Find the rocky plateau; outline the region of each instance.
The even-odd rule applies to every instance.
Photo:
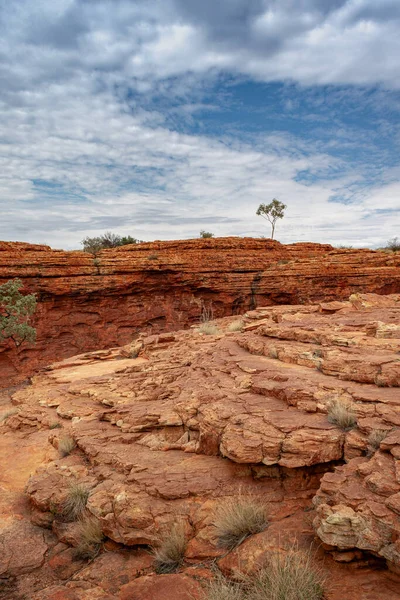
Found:
[[[346,299],[353,293],[371,292],[381,294],[400,293],[400,254],[356,249],[336,249],[328,244],[300,243],[285,245],[269,239],[237,238],[222,238],[143,243],[102,251],[96,256],[80,251],[54,250],[47,246],[22,243],[0,242],[0,284],[17,277],[23,281],[26,292],[36,292],[38,305],[33,324],[37,330],[36,345],[24,345],[18,351],[12,347],[0,347],[0,369],[3,387],[18,382],[49,363],[90,350],[97,350],[129,343],[134,336],[184,329],[198,322],[204,308],[212,311],[215,318],[241,314],[258,306],[281,304],[298,304]]]
[[[40,330],[39,348],[54,335],[53,356],[83,349],[83,337],[92,331],[88,346],[129,340],[126,345],[80,353],[39,370],[28,383],[4,389],[1,402],[5,416],[0,427],[0,598],[14,600],[211,600],[204,595],[204,585],[218,570],[233,580],[255,571],[270,554],[296,540],[300,549],[314,547],[314,560],[326,573],[325,600],[396,600],[400,593],[400,257],[371,251],[335,250],[329,246],[283,245],[266,240],[203,240],[201,266],[194,274],[190,267],[195,251],[190,242],[160,243],[157,260],[143,247],[101,253],[99,266],[82,253],[58,253],[42,247],[18,250],[31,256],[30,266],[15,268],[11,275],[21,277],[29,290],[40,291],[40,314],[49,320]],[[265,505],[269,526],[227,551],[218,546],[213,519],[220,504],[239,496],[250,497]],[[76,524],[62,512],[71,486],[79,483],[89,491],[85,511],[100,527],[104,539],[98,552],[89,559],[76,558],[73,550],[79,543]],[[187,541],[184,561],[175,574],[156,574],[149,549],[177,522],[183,524]],[[208,335],[198,324],[201,301],[215,305],[215,328]],[[126,325],[146,294],[152,297],[132,326]],[[341,407],[350,418],[346,425],[332,417],[334,408]],[[8,375],[18,372],[16,358],[7,353]],[[0,273],[5,273],[6,255],[17,252],[0,248]],[[67,456],[62,450],[66,438],[74,442]],[[31,366],[38,364],[31,349],[26,354]],[[143,328],[132,343],[132,328]],[[209,243],[220,249],[208,254]],[[236,253],[235,269],[229,264]]]

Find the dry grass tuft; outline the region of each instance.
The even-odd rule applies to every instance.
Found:
[[[233,332],[239,332],[243,330],[244,324],[243,320],[239,319],[238,320],[231,322],[228,327],[228,331]]]
[[[183,523],[175,523],[170,530],[166,531],[160,539],[159,546],[153,550],[154,558],[154,567],[157,574],[166,574],[175,572],[180,567],[183,562],[184,556],[186,550],[187,544],[185,533],[185,528]]]
[[[320,600],[324,597],[324,589],[325,579],[321,571],[312,564],[312,555],[310,551],[306,552],[299,550],[295,543],[289,550],[276,552],[271,557],[268,562],[256,575],[252,580],[250,592],[247,596],[247,600]]]
[[[274,553],[263,567],[254,575],[245,577],[242,583],[232,583],[220,574],[206,586],[204,600],[322,600],[324,596],[325,577],[321,571],[313,565],[311,552],[299,551],[295,543],[290,549]]]
[[[213,522],[219,547],[228,549],[232,549],[243,541],[248,536],[262,531],[266,528],[268,523],[266,515],[266,510],[259,500],[249,496],[244,496],[240,495],[227,500],[217,508]]]
[[[218,327],[214,324],[209,322],[203,322],[199,327],[199,332],[208,335],[218,335],[219,331]]]
[[[65,436],[59,439],[58,447],[59,453],[60,453],[62,457],[68,456],[74,449],[76,447],[76,443],[74,439],[70,436],[69,435],[65,435]]]
[[[78,543],[75,549],[75,556],[78,558],[92,558],[96,556],[100,549],[102,541],[104,537],[99,520],[92,516],[81,519],[77,524],[75,531]]]
[[[4,422],[5,421],[11,416],[18,413],[18,409],[16,408],[11,408],[0,415],[0,422]]]
[[[329,422],[338,426],[344,430],[347,431],[353,428],[357,425],[357,418],[354,406],[351,402],[339,401],[337,400],[330,403],[328,407],[328,420]]]
[[[379,449],[381,443],[389,433],[387,430],[381,430],[375,429],[377,430],[372,430],[368,437],[368,443],[369,447],[372,451],[371,454],[372,454],[377,450]]]
[[[243,585],[230,581],[220,573],[218,573],[213,580],[207,583],[203,600],[245,600],[244,590]]]
[[[80,483],[76,483],[71,485],[66,499],[63,504],[62,511],[62,515],[66,520],[71,521],[75,521],[80,518],[83,514],[85,510],[88,498],[90,493],[86,486]]]

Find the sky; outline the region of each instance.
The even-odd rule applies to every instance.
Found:
[[[80,249],[82,239],[109,231],[147,241],[198,237],[202,229],[220,236],[271,236],[269,223],[256,214],[257,207],[275,198],[287,205],[284,219],[278,222],[275,237],[283,243],[311,241],[358,247],[380,247],[400,232],[400,0],[12,0],[0,0],[0,239],[48,244],[55,248]]]

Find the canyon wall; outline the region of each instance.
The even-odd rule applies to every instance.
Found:
[[[30,374],[35,370],[56,360],[86,351],[125,344],[139,334],[181,329],[199,321],[204,307],[216,317],[228,316],[261,306],[277,304],[295,304],[347,298],[353,293],[368,291],[383,294],[400,293],[400,255],[369,250],[335,249],[327,244],[300,243],[287,245],[268,239],[238,238],[218,238],[145,243],[100,252],[96,257],[80,251],[54,250],[47,246],[22,243],[0,242],[0,284],[17,277],[24,282],[24,291],[37,293],[38,305],[33,324],[37,329],[37,343],[33,346],[24,345],[21,349],[0,347],[1,388],[11,384]]]

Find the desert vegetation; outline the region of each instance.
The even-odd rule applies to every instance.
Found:
[[[374,453],[375,451],[379,449],[381,443],[385,438],[388,434],[388,430],[377,429],[373,429],[370,433],[368,437],[368,443],[369,453],[370,455]]]
[[[36,309],[36,299],[35,294],[22,295],[21,290],[23,286],[21,279],[14,279],[0,285],[0,343],[10,339],[16,346],[20,346],[24,342],[34,342],[36,338],[36,331],[29,323],[31,317],[34,313]]]
[[[397,237],[395,237],[388,241],[386,246],[385,249],[393,252],[397,252],[400,251],[400,239]]]
[[[80,483],[73,483],[70,487],[66,498],[62,507],[62,516],[68,521],[75,521],[82,516],[85,510],[88,498],[89,498],[89,489],[84,485]]]
[[[187,546],[187,542],[185,532],[185,528],[183,523],[176,523],[168,530],[166,530],[160,538],[158,547],[153,550],[154,558],[154,566],[156,573],[161,574],[171,573],[177,570],[182,563]]]
[[[284,218],[284,212],[287,207],[286,205],[274,198],[271,203],[267,204],[260,204],[256,212],[257,216],[261,216],[265,219],[268,220],[271,225],[271,239],[274,239],[274,236],[277,220]]]
[[[206,586],[204,600],[322,600],[324,596],[325,576],[321,569],[315,566],[312,551],[300,550],[295,542],[290,548],[274,552],[260,569],[251,575],[244,575],[242,580],[238,582],[231,582],[225,577],[218,573],[213,581]]]
[[[77,543],[75,550],[75,557],[83,559],[92,558],[98,554],[104,537],[99,520],[93,516],[85,516],[76,523],[75,530],[75,536]]]
[[[224,501],[217,509],[212,522],[215,529],[215,536],[219,547],[228,549],[232,549],[243,541],[247,537],[254,534],[259,533],[265,529],[268,523],[265,508],[258,499],[244,495],[240,492],[238,496],[230,498]]]
[[[328,421],[346,431],[351,429],[356,426],[357,422],[357,417],[353,403],[337,400],[330,403],[328,407]]]
[[[64,457],[68,455],[73,451],[76,446],[76,442],[75,442],[74,438],[69,435],[65,435],[59,439],[58,445],[58,449],[61,456]]]
[[[244,323],[242,319],[237,319],[239,320],[232,321],[228,326],[228,331],[233,332],[238,332],[242,331],[243,327],[244,327]]]
[[[84,251],[90,253],[95,254],[101,250],[106,249],[116,248],[124,245],[140,243],[141,241],[129,235],[127,236],[121,236],[117,234],[110,232],[106,232],[100,236],[94,237],[87,237],[83,239],[81,243]]]

